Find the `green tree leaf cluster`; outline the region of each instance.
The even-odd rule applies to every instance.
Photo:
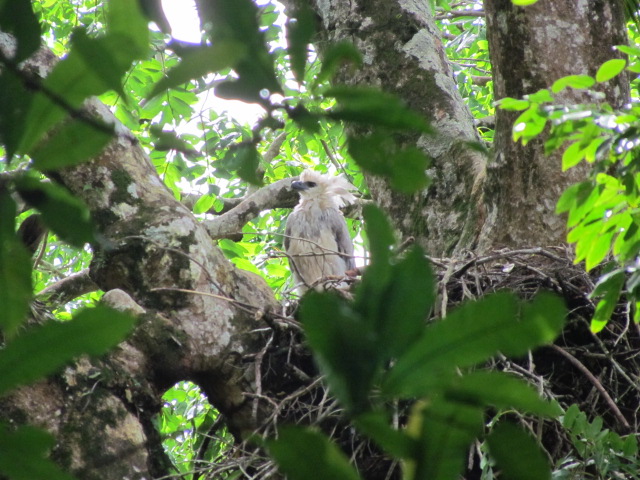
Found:
[[[576,262],[584,261],[587,271],[603,264],[607,266],[591,296],[599,301],[591,323],[592,331],[599,332],[607,325],[623,291],[632,303],[635,323],[640,321],[637,259],[640,252],[639,218],[637,214],[640,195],[638,179],[638,147],[640,110],[637,104],[633,103],[617,111],[607,104],[565,106],[555,100],[555,95],[566,89],[588,90],[625,72],[636,73],[640,70],[638,47],[618,46],[618,50],[627,55],[628,59],[613,59],[604,63],[593,77],[586,75],[573,75],[559,79],[551,87],[520,99],[505,98],[499,102],[501,108],[522,112],[514,124],[513,140],[526,143],[541,134],[545,128],[550,127],[550,135],[544,146],[547,153],[561,152],[563,170],[574,168],[585,162],[591,165],[588,178],[567,188],[557,202],[556,213],[567,215],[568,241],[575,244]],[[590,93],[597,97],[598,92]]]
[[[26,329],[24,322],[33,293],[31,260],[15,235],[17,209],[11,194],[16,194],[41,214],[45,223],[63,243],[78,247],[99,241],[85,207],[57,183],[43,181],[42,175],[86,161],[100,152],[111,138],[113,127],[83,113],[81,106],[90,96],[99,96],[138,137],[168,187],[180,198],[184,181],[207,190],[194,205],[196,215],[225,208],[225,200],[247,194],[253,186],[295,175],[306,167],[346,171],[366,194],[361,170],[388,178],[395,189],[408,194],[429,185],[425,173],[429,160],[419,149],[400,149],[395,141],[398,133],[439,134],[397,97],[372,89],[329,85],[339,67],[358,67],[363,60],[354,46],[345,42],[329,47],[321,64],[309,43],[314,33],[313,15],[301,6],[286,23],[287,46],[270,48],[268,43],[281,34],[273,5],[259,7],[249,0],[216,0],[203,3],[200,11],[209,44],[178,46],[168,53],[162,32],[150,32],[136,1],[112,0],[106,9],[73,8],[68,2],[20,2],[7,14],[11,1],[0,5],[0,28],[15,35],[18,47],[13,58],[0,58],[0,138],[10,167],[0,183],[0,301],[4,308],[1,326],[7,344],[0,352],[0,393],[43,377],[83,353],[100,355],[123,338],[134,325],[130,317],[99,307],[67,315],[72,320]],[[311,292],[302,302],[301,315],[308,341],[332,391],[359,432],[403,464],[407,478],[451,479],[461,472],[469,445],[477,438],[484,440],[505,478],[550,478],[550,467],[533,438],[505,420],[487,428],[485,416],[488,409],[554,417],[561,413],[557,404],[540,398],[532,387],[512,376],[482,369],[483,363],[499,353],[519,357],[534,347],[551,342],[562,328],[565,310],[558,299],[544,294],[527,303],[506,292],[461,305],[443,319],[426,322],[436,302],[434,274],[422,251],[416,247],[403,255],[396,253],[393,232],[381,211],[368,207],[364,213],[371,261],[352,302],[336,295]],[[557,208],[568,213],[579,258],[594,268],[611,250],[622,265],[603,278],[593,296],[601,296],[593,329],[609,319],[621,290],[634,295],[638,282],[633,259],[638,256],[636,154],[638,111],[633,107],[623,112],[554,108],[554,94],[569,88],[589,88],[627,70],[637,73],[637,49],[621,46],[631,61],[607,61],[593,77],[572,75],[525,99],[503,99],[501,107],[522,111],[515,137],[527,142],[551,124],[550,152],[571,141],[562,158],[567,169],[585,160],[599,167],[593,177],[567,191]],[[158,420],[178,472],[186,475],[203,460],[214,460],[225,452],[223,443],[205,444],[205,435],[217,423],[217,411],[203,407],[199,392],[184,384],[164,397],[175,407]],[[320,432],[286,426],[265,445],[290,478],[360,478],[343,453]],[[441,22],[442,30],[454,38],[447,44],[461,88],[473,112],[480,118],[493,114],[492,95],[485,81],[490,72],[484,25],[472,14]],[[261,216],[245,228],[242,242],[220,241],[221,249],[236,265],[264,274],[275,288],[285,290],[286,266],[270,254],[281,249],[282,212]],[[50,436],[27,427],[12,431],[3,425],[0,471],[11,478],[70,478],[44,457],[53,444]],[[634,454],[632,442],[601,431],[570,409],[564,416],[576,444],[595,437],[592,450],[577,448],[582,458],[611,448],[626,458]],[[266,115],[254,126],[242,125],[221,114],[197,109],[198,95],[212,87],[222,97],[258,103]],[[41,29],[57,53],[67,55],[44,81],[26,77],[17,68],[40,44]],[[269,145],[281,130],[287,136],[281,152],[271,161],[264,161]],[[396,405],[409,405],[404,429],[391,427]],[[343,123],[368,131],[365,135],[344,134]],[[16,468],[10,457],[28,459],[32,470]],[[179,127],[196,118],[196,132],[179,133]],[[437,4],[446,13],[458,7],[443,0]],[[483,130],[485,140],[491,140],[491,130]]]

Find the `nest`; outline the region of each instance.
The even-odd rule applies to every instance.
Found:
[[[568,249],[529,249],[496,251],[487,256],[452,259],[431,259],[438,277],[438,298],[434,313],[435,321],[462,302],[503,290],[515,292],[524,299],[532,299],[539,291],[553,291],[564,299],[570,313],[563,334],[551,345],[539,348],[524,358],[514,359],[498,356],[486,367],[518,375],[535,386],[543,397],[556,399],[564,409],[575,403],[589,418],[602,417],[605,427],[622,434],[638,431],[639,423],[640,329],[631,321],[629,304],[622,299],[606,329],[596,336],[588,328],[596,305],[588,296],[593,290],[596,275],[587,274],[580,265],[575,265]],[[268,404],[270,414],[258,433],[273,437],[279,425],[292,423],[315,427],[325,432],[342,448],[365,479],[386,480],[400,478],[400,466],[366,439],[361,437],[349,423],[339,405],[326,389],[299,328],[275,329],[266,337],[264,349],[249,360],[255,362],[258,375],[258,391],[253,395],[256,406]],[[245,443],[233,447],[221,462],[208,466],[202,478],[224,478],[223,474],[232,470],[241,471],[245,478],[279,478],[276,467],[260,448]],[[554,465],[571,454],[574,447],[560,423],[511,414],[539,439]],[[466,479],[478,478],[479,459],[482,455],[480,445],[475,445],[470,452]],[[402,411],[398,420],[402,424]]]

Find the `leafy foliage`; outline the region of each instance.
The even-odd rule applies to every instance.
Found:
[[[181,382],[163,394],[164,407],[157,420],[158,428],[163,436],[163,444],[177,472],[185,478],[198,478],[194,473],[227,453],[234,440],[221,423],[219,413],[209,403],[196,385],[189,382]],[[228,475],[220,478],[232,478],[233,472]]]
[[[443,39],[448,57],[452,63],[458,87],[466,104],[470,109],[478,125],[478,130],[484,140],[490,143],[493,139],[494,130],[491,119],[495,112],[491,72],[485,22],[482,2],[474,0],[467,0],[460,2],[454,2],[447,0],[438,0],[434,6],[438,26],[443,34]]]
[[[483,436],[483,412],[487,407],[512,408],[552,417],[561,413],[558,405],[542,400],[530,386],[520,380],[498,372],[468,371],[499,352],[516,356],[525,354],[531,348],[552,341],[562,328],[565,311],[561,301],[542,294],[529,304],[523,304],[512,294],[496,294],[474,303],[465,303],[445,318],[425,326],[424,321],[435,301],[433,276],[423,254],[416,247],[402,259],[390,254],[393,240],[391,228],[376,207],[368,206],[364,213],[371,243],[372,259],[352,303],[335,294],[311,292],[302,299],[301,316],[309,343],[332,391],[367,434],[390,454],[404,459],[406,478],[425,479],[454,479],[462,470],[468,447],[473,440]],[[517,430],[504,426],[494,430],[487,439],[496,459],[512,478],[531,478],[534,473],[540,478],[550,478],[550,468],[534,440]],[[297,431],[269,443],[270,450],[292,479],[306,478],[309,472],[291,459],[301,456],[301,434]],[[399,399],[408,400],[416,397],[424,399],[414,405],[404,431],[394,431],[385,419],[392,416],[388,406]],[[534,451],[526,464],[513,460],[507,452],[514,440],[527,451]],[[333,472],[332,478],[353,478],[353,473],[346,469],[343,473]],[[330,449],[313,434],[317,448]]]
[[[387,177],[396,190],[411,193],[428,186],[427,159],[419,149],[399,149],[394,138],[403,130],[436,135],[426,121],[394,97],[375,90],[328,85],[339,66],[359,67],[363,59],[352,44],[330,46],[321,64],[309,43],[313,35],[313,15],[302,6],[286,22],[287,48],[275,41],[283,35],[275,6],[235,0],[201,2],[200,13],[207,43],[192,45],[171,44],[162,32],[150,31],[137,3],[124,0],[60,2],[20,0],[8,16],[9,1],[0,6],[0,29],[14,33],[19,44],[15,58],[0,58],[0,135],[8,165],[0,189],[0,295],[5,314],[0,322],[8,345],[0,352],[1,388],[6,390],[54,371],[80,353],[100,354],[120,340],[133,326],[130,318],[101,308],[59,314],[69,320],[20,333],[32,294],[58,277],[86,266],[90,255],[83,245],[97,241],[86,208],[55,182],[44,182],[41,175],[86,161],[104,148],[114,128],[82,113],[80,105],[96,94],[139,139],[168,188],[179,198],[188,190],[202,194],[192,208],[198,216],[225,208],[225,200],[245,196],[255,186],[298,174],[304,167],[345,172],[366,195],[362,171]],[[364,214],[372,261],[351,303],[335,295],[308,294],[301,306],[306,334],[334,394],[346,409],[355,427],[391,456],[404,462],[407,478],[453,479],[462,469],[468,447],[476,438],[485,439],[505,478],[549,478],[549,468],[533,438],[503,421],[487,432],[484,415],[488,409],[520,411],[552,418],[560,413],[557,404],[544,400],[528,385],[515,377],[480,369],[483,362],[499,353],[520,356],[533,347],[550,342],[561,329],[564,309],[557,299],[543,294],[528,304],[505,292],[460,307],[438,322],[424,324],[435,302],[435,280],[424,254],[416,247],[403,256],[394,251],[393,231],[380,211],[369,207]],[[611,111],[587,121],[583,112],[544,108],[564,88],[585,88],[610,79],[625,67],[619,60],[603,65],[594,77],[572,76],[525,100],[507,99],[501,105],[523,111],[518,134],[525,141],[540,133],[549,122],[558,127],[555,148],[566,138],[574,142],[565,155],[567,169],[584,160],[596,163],[603,151],[624,160],[603,165],[595,178],[564,196],[558,210],[570,210],[577,241],[585,240],[581,254],[591,268],[601,261],[613,241],[613,252],[628,264],[636,253],[634,147],[638,112],[632,108],[609,123]],[[230,434],[218,428],[218,415],[193,384],[182,383],[165,394],[166,408],[157,421],[177,473],[188,476],[204,462],[214,462],[225,453]],[[479,2],[438,2],[440,27],[447,36],[447,46],[462,93],[477,119],[493,114],[487,42]],[[285,427],[266,446],[290,478],[359,478],[342,452],[319,432]],[[244,228],[242,242],[220,241],[221,250],[238,266],[262,274],[277,291],[286,293],[288,273],[280,253],[283,212],[263,214]],[[0,472],[13,478],[69,478],[44,457],[52,442],[47,435],[27,427],[0,435],[2,451],[28,461],[31,470],[20,470],[0,454]],[[15,235],[16,207],[9,194],[15,192],[40,213],[54,234],[36,273]],[[43,82],[24,77],[16,66],[39,46],[41,33],[56,54],[65,57]],[[220,97],[257,103],[264,116],[252,126],[211,110],[203,99],[212,87]],[[592,450],[577,448],[583,458],[608,448],[632,456],[631,441],[578,426],[583,420],[564,424],[576,434],[574,443],[598,436]],[[623,286],[622,268],[603,279],[595,295],[605,295],[597,314],[605,323]],[[413,403],[404,429],[395,429],[389,420],[397,403]],[[342,122],[367,128],[367,136],[344,135]],[[286,136],[281,151],[270,157],[269,147],[281,132]],[[514,461],[513,445],[526,452],[527,462]],[[634,293],[637,281],[634,269],[626,289]],[[354,237],[359,233],[359,222],[348,220]],[[320,464],[305,461],[310,454],[325,459]],[[485,140],[492,140],[492,128],[481,129]],[[626,173],[612,176],[611,165]],[[62,348],[60,338],[74,338]]]
[[[614,478],[618,477],[631,478],[637,478],[640,465],[638,458],[638,437],[632,434],[623,437],[614,432],[603,428],[603,421],[601,417],[596,417],[593,421],[589,422],[585,413],[581,412],[576,405],[572,405],[563,415],[562,422],[577,453],[577,457],[569,455],[561,460],[554,478],[559,479],[577,479],[581,474],[577,466],[586,461],[594,466],[599,478]]]
[[[32,293],[30,260],[28,253],[15,233],[15,226],[16,206],[8,191],[0,186],[0,298],[0,303],[3,307],[3,314],[0,318],[0,325],[4,334],[10,338],[14,336],[28,311]]]
[[[533,480],[538,479],[551,479],[548,462],[544,455],[537,447],[535,440],[526,433],[509,423],[502,423],[494,428],[487,440],[492,454],[502,469],[502,476],[507,479]],[[520,452],[517,458],[512,454],[513,450]]]
[[[567,213],[567,224],[570,229],[567,239],[576,245],[576,263],[584,260],[587,270],[592,270],[612,256],[618,266],[602,276],[591,296],[600,299],[590,327],[597,333],[607,324],[623,288],[633,304],[638,305],[639,296],[636,260],[640,252],[640,241],[637,213],[639,193],[637,156],[638,127],[640,120],[640,108],[634,103],[617,112],[609,104],[565,106],[556,101],[555,95],[566,88],[585,90],[607,81],[625,71],[634,72],[640,69],[638,58],[640,51],[637,47],[619,46],[619,50],[629,55],[629,60],[615,59],[607,61],[598,69],[595,78],[585,75],[575,75],[558,79],[549,90],[542,90],[522,99],[503,99],[500,108],[522,112],[514,124],[514,139],[525,143],[538,136],[548,124],[551,129],[545,148],[547,153],[562,152],[562,170],[572,169],[584,161],[592,165],[589,178],[568,188],[558,200],[557,213]],[[639,309],[634,308],[634,322],[640,321]]]
[[[321,433],[306,429],[290,427],[279,429],[279,439],[267,442],[268,449],[279,464],[283,473],[287,474],[292,479],[301,478],[319,480],[330,478],[350,480],[357,480],[359,477],[344,454]]]
[[[11,431],[4,425],[0,423],[0,450],[4,453],[0,458],[0,472],[10,478],[18,480],[48,479],[55,480],[74,480],[71,476],[65,473],[49,459],[45,458],[49,450],[54,446],[55,440],[51,435],[39,429],[27,426]]]

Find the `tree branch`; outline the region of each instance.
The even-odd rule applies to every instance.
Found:
[[[40,301],[50,308],[59,307],[67,303],[84,294],[98,290],[99,288],[89,276],[89,268],[71,275],[47,287],[39,292],[36,296],[36,300]]]
[[[210,236],[214,239],[229,238],[234,239],[238,238],[237,232],[241,231],[242,227],[248,222],[260,214],[261,211],[274,208],[292,208],[297,202],[297,195],[291,188],[291,182],[296,178],[288,178],[277,181],[258,190],[246,198],[238,205],[226,213],[212,220],[206,220],[204,224]]]
[[[589,380],[602,396],[608,406],[620,424],[624,427],[626,431],[630,431],[631,428],[628,422],[600,381],[587,369],[587,367],[571,354],[560,347],[556,345],[549,345],[549,347],[569,361],[577,369]]]
[[[86,204],[93,218],[101,241],[92,245],[94,256],[91,266],[91,278],[104,291],[119,289],[125,293],[146,312],[129,340],[119,346],[123,368],[132,363],[131,378],[127,378],[125,398],[144,398],[145,411],[152,415],[159,404],[159,394],[178,380],[191,380],[199,384],[211,402],[225,417],[229,429],[239,438],[255,430],[256,424],[251,405],[244,393],[253,391],[253,366],[242,364],[241,353],[255,351],[262,339],[255,311],[268,312],[279,308],[272,291],[260,276],[235,268],[211,241],[203,226],[173,195],[159,178],[153,164],[131,132],[115,119],[109,108],[93,97],[84,101],[81,112],[66,109],[71,116],[115,126],[115,135],[111,142],[91,161],[55,171],[55,179]],[[47,302],[66,301],[95,288],[85,271],[44,290],[41,295]],[[58,60],[50,50],[43,48],[19,68],[46,77]],[[87,464],[93,464],[93,451],[102,452],[105,447],[98,439],[90,451],[78,450],[78,458]],[[295,194],[288,188],[291,180],[283,181],[282,192],[295,204]],[[66,430],[65,419],[53,421],[61,423],[53,435]],[[201,292],[210,295],[188,295],[179,289]],[[43,418],[58,408],[51,404]],[[241,304],[251,304],[255,309],[248,312]],[[102,381],[99,388],[109,390],[111,386]],[[125,388],[112,392],[115,399]],[[158,435],[152,427],[145,434]],[[146,468],[143,463],[137,468],[144,473]],[[92,418],[100,424],[97,412]],[[144,385],[146,390],[139,391],[138,385]],[[277,203],[284,201],[276,194]]]

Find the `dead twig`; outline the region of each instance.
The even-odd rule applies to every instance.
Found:
[[[629,431],[631,427],[626,419],[606,390],[602,384],[578,359],[562,348],[556,345],[550,345],[549,347],[564,357],[586,377],[594,386],[602,396],[612,412],[623,427],[628,431]]]

